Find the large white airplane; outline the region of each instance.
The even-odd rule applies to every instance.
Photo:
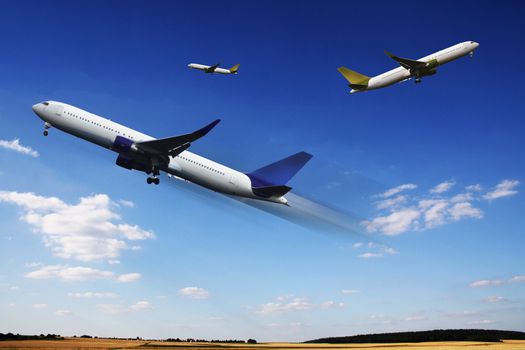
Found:
[[[407,80],[413,77],[415,78],[415,83],[420,83],[422,77],[437,74],[437,67],[468,54],[472,57],[475,49],[479,46],[479,43],[472,41],[465,41],[437,52],[433,53],[418,60],[414,60],[398,57],[386,51],[385,52],[388,56],[398,62],[401,66],[376,76],[370,77],[351,70],[343,66],[337,69],[345,78],[349,83],[351,89],[350,93],[354,93],[386,87],[399,82]]]
[[[157,139],[112,121],[67,104],[53,101],[45,101],[32,106],[33,111],[44,121],[44,135],[48,136],[48,129],[53,127],[118,153],[116,164],[127,169],[143,171],[148,174],[147,183],[159,184],[160,170],[171,176],[186,180],[220,193],[256,199],[283,204],[289,204],[284,195],[291,190],[287,183],[313,156],[305,152],[301,152],[249,173],[243,173],[188,151],[191,143],[204,136],[219,123],[219,119],[192,133],[167,138]]]
[[[204,65],[195,63],[191,63],[187,65],[189,68],[203,71],[206,73],[210,73],[231,74],[237,74],[240,64],[237,64],[232,67],[228,69],[222,68],[219,67],[220,63],[217,64],[212,66]]]

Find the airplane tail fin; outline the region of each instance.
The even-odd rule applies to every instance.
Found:
[[[271,197],[272,196],[282,196],[292,188],[284,185],[312,158],[312,155],[305,152],[300,152],[293,155],[246,174],[250,179],[254,193],[258,195]]]
[[[238,69],[240,66],[240,64],[237,64],[235,65],[229,69],[230,73],[235,74],[237,74]]]
[[[343,66],[342,66],[338,68],[338,70],[350,84],[350,86],[354,89],[365,88],[368,86],[368,82],[371,78],[367,76],[357,72],[351,70]]]

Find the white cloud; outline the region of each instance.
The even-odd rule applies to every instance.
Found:
[[[419,205],[423,210],[424,222],[426,228],[432,228],[444,224],[445,222],[447,212],[448,202],[443,200],[422,200]]]
[[[392,213],[385,216],[379,216],[370,221],[363,222],[369,232],[383,232],[384,234],[394,236],[415,228],[414,226],[420,216],[420,212],[414,209],[406,208]]]
[[[525,275],[519,275],[521,276],[517,276],[511,277],[513,278],[509,281],[513,283],[520,282],[525,282]]]
[[[118,296],[117,294],[110,292],[78,292],[74,293],[68,293],[69,298],[70,297],[77,298],[117,298]]]
[[[74,267],[70,267],[62,265],[49,265],[27,273],[24,276],[31,279],[59,279],[65,281],[84,281],[102,279],[115,279],[120,282],[132,282],[137,280],[142,276],[138,273],[131,273],[118,276],[115,277],[114,273],[110,271],[99,270],[89,267],[78,266]]]
[[[476,185],[467,186],[468,192],[459,193],[448,196],[442,195],[455,185],[455,181],[447,181],[439,184],[430,190],[430,194],[425,194],[421,197],[411,196],[407,194],[394,196],[398,192],[404,189],[413,189],[418,186],[411,184],[398,186],[374,197],[386,198],[374,203],[379,212],[373,219],[360,222],[368,232],[377,232],[392,236],[401,234],[410,231],[417,231],[431,229],[446,224],[469,218],[474,219],[481,219],[484,215],[483,211],[471,204],[475,201],[481,199],[481,195],[473,193],[480,190],[482,186]],[[364,257],[371,257],[375,255],[368,254]]]
[[[521,183],[517,180],[509,180],[507,179],[500,182],[493,190],[486,193],[483,198],[490,201],[495,199],[514,195],[518,193],[518,191],[514,189]]]
[[[124,283],[137,281],[138,280],[141,278],[141,274],[137,273],[130,273],[126,274],[123,274],[117,277],[117,280],[120,282],[124,282]]]
[[[122,199],[118,201],[120,202],[119,203],[124,206],[130,208],[134,208],[135,206],[134,202],[127,200]]]
[[[467,202],[462,202],[454,204],[449,210],[449,213],[453,220],[457,221],[463,218],[467,217],[480,219],[483,218],[483,213],[481,209],[472,207],[471,203]]]
[[[483,320],[478,320],[467,323],[470,325],[486,325],[495,323],[494,321],[485,319]]]
[[[311,302],[306,298],[287,296],[285,297],[279,297],[274,301],[266,303],[259,305],[256,312],[262,315],[268,315],[292,312],[309,310],[316,309],[340,309],[346,307],[345,303],[341,302],[337,302],[332,300],[325,301],[317,304]]]
[[[484,298],[483,301],[487,303],[497,303],[504,302],[508,301],[508,299],[504,297],[500,296],[489,296],[491,297]]]
[[[209,297],[209,293],[206,289],[198,287],[186,287],[181,289],[180,288],[179,293],[183,296],[188,297],[194,299],[208,299]]]
[[[25,274],[25,278],[36,279],[46,279],[57,278],[66,281],[82,281],[98,279],[108,279],[113,277],[113,273],[109,271],[104,271],[95,269],[88,267],[83,267],[79,266],[75,267],[69,267],[61,265],[49,265]]]
[[[270,302],[260,305],[257,313],[265,315],[285,312],[307,310],[311,309],[315,306],[305,298],[295,298],[290,301],[285,303],[281,302]]]
[[[454,196],[450,199],[450,202],[454,203],[461,202],[469,202],[475,199],[472,193],[471,192],[467,192],[465,193],[461,193]]]
[[[437,194],[443,193],[449,191],[455,184],[455,182],[453,181],[445,181],[447,182],[443,182],[437,185],[429,191],[430,193]]]
[[[120,260],[116,259],[109,259],[108,262],[108,264],[112,265],[119,264],[120,264]]]
[[[464,310],[466,311],[454,312],[448,313],[447,316],[452,317],[470,317],[478,315],[479,313],[480,312],[476,311]]]
[[[97,304],[96,309],[101,312],[111,314],[118,314],[122,313],[142,311],[146,310],[151,309],[151,304],[147,301],[138,301],[133,304],[128,306],[120,304]]]
[[[359,290],[351,289],[344,289],[340,292],[345,295],[350,295],[354,294],[359,293]]]
[[[30,262],[32,263],[27,263],[23,266],[32,268],[42,266],[42,263],[38,262]]]
[[[363,246],[363,242],[358,242],[356,243],[355,243],[351,246],[354,248],[359,248]]]
[[[381,253],[374,253],[369,252],[361,254],[357,257],[368,259],[371,258],[378,258],[383,257],[383,254]]]
[[[470,287],[475,288],[479,287],[494,286],[498,286],[503,284],[504,282],[501,280],[496,279],[494,280],[490,280],[484,279],[486,280],[479,280],[475,281],[470,284]]]
[[[37,304],[33,304],[33,308],[38,309],[42,309],[47,307],[47,304],[43,303],[39,303]]]
[[[32,147],[23,146],[20,142],[18,138],[16,138],[11,141],[3,140],[0,139],[0,148],[2,148],[12,150],[17,152],[20,153],[34,157],[38,157],[39,153],[31,148]]]
[[[405,184],[392,188],[377,196],[387,198],[406,190],[410,190],[418,188],[417,187],[417,185],[413,184]]]
[[[420,321],[425,320],[428,318],[422,315],[411,315],[403,319],[408,322],[415,321]]]
[[[482,190],[483,189],[481,185],[479,184],[475,184],[467,186],[464,188],[468,191],[471,191],[478,192]]]
[[[150,309],[151,307],[149,302],[147,301],[139,301],[129,307],[132,310],[136,311]]]
[[[72,315],[72,311],[68,310],[60,309],[62,310],[59,310],[55,311],[55,315],[60,316],[67,316]]]
[[[380,210],[383,209],[387,209],[394,208],[399,206],[407,201],[407,196],[402,195],[398,195],[398,196],[391,198],[389,198],[376,202],[376,208]]]
[[[67,259],[72,258],[82,261],[95,261],[105,259],[117,259],[123,249],[129,249],[127,241],[145,240],[154,238],[154,234],[150,231],[144,230],[138,226],[121,222],[121,218],[113,209],[110,198],[105,193],[81,198],[77,204],[68,204],[58,198],[40,196],[33,193],[25,193],[5,191],[0,191],[0,202],[12,203],[22,208],[23,213],[20,219],[30,225],[35,232],[42,235],[45,246],[50,248],[55,255]]]
[[[343,308],[345,307],[345,304],[341,302],[337,302],[333,301],[329,300],[331,301],[326,301],[321,303],[319,306],[322,309]]]

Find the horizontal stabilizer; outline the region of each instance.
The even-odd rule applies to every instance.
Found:
[[[271,164],[247,174],[246,174],[250,179],[252,183],[252,187],[255,188],[271,186],[280,186],[285,184],[309,161],[312,157],[312,155],[305,152],[300,152],[293,155]]]
[[[338,68],[338,70],[350,84],[357,85],[362,85],[366,88],[368,86],[368,82],[371,78],[367,76],[349,69],[343,66]]]
[[[258,196],[266,198],[273,197],[281,197],[288,193],[292,188],[288,186],[283,185],[281,186],[274,186],[256,187],[252,187],[252,192]]]
[[[178,136],[135,143],[137,147],[149,153],[155,154],[176,156],[188,148],[192,142],[204,136],[220,122],[219,118],[206,126],[192,133]]]

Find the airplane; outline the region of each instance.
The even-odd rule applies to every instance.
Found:
[[[191,182],[220,193],[288,205],[288,200],[284,197],[292,188],[286,184],[313,156],[305,152],[300,152],[249,173],[243,173],[188,151],[191,143],[203,137],[219,123],[220,118],[191,133],[172,137],[157,139],[107,119],[68,104],[54,101],[45,101],[31,106],[36,115],[44,121],[44,137],[49,134],[48,129],[53,127],[118,153],[116,164],[126,169],[142,171],[149,175],[146,183],[158,185],[160,181],[158,177],[162,171],[173,177]]]
[[[437,67],[468,54],[472,57],[475,49],[479,46],[479,43],[472,41],[466,41],[436,52],[417,60],[413,60],[399,57],[394,55],[387,51],[384,52],[391,58],[399,63],[401,67],[396,68],[376,76],[370,77],[351,70],[343,66],[337,69],[349,83],[350,93],[354,93],[383,88],[392,85],[396,83],[415,78],[415,83],[420,83],[422,77],[437,74]]]
[[[210,66],[195,63],[192,63],[188,64],[189,69],[190,68],[204,71],[206,73],[210,73],[231,74],[237,74],[240,64],[237,64],[232,67],[228,69],[222,68],[219,67],[220,63]]]

